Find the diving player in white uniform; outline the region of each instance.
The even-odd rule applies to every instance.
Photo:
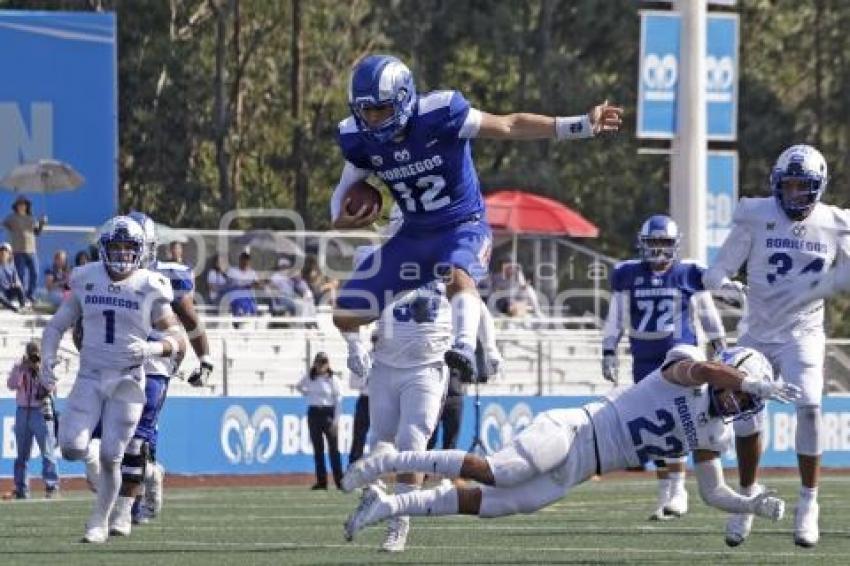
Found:
[[[738,344],[754,348],[766,355],[779,375],[802,390],[802,396],[796,401],[797,425],[795,443],[802,485],[795,515],[794,543],[807,547],[815,545],[819,539],[817,494],[820,463],[821,399],[823,394],[825,345],[823,300],[815,297],[788,310],[791,299],[806,292],[812,277],[823,277],[838,256],[845,257],[848,252],[850,220],[846,211],[819,202],[828,180],[826,161],[816,149],[807,145],[795,145],[785,150],[778,158],[770,176],[772,196],[760,198],[742,198],[735,211],[733,228],[704,277],[704,284],[707,289],[734,291],[744,288],[742,284],[731,280],[745,262],[747,275],[747,307]],[[761,451],[760,439],[761,419],[736,421],[735,431],[742,494],[752,495],[762,488],[756,482],[756,471]],[[750,514],[732,517],[727,525],[727,542],[731,547],[740,544],[749,534],[753,518]]]
[[[792,400],[800,393],[794,385],[774,381],[770,365],[760,353],[747,348],[732,348],[721,353],[720,362],[705,362],[702,352],[691,345],[678,345],[668,352],[664,365],[639,383],[615,393],[604,400],[573,409],[559,409],[542,412],[505,449],[484,458],[459,450],[420,452],[380,452],[351,466],[342,482],[346,490],[369,484],[386,472],[417,471],[476,480],[482,487],[441,486],[435,489],[390,496],[372,484],[364,490],[360,504],[345,523],[345,536],[349,540],[365,526],[399,515],[437,515],[470,514],[489,518],[536,511],[564,497],[571,488],[594,475],[640,465],[654,458],[693,452],[700,494],[706,503],[728,512],[750,512],[778,521],[784,514],[784,502],[768,491],[752,496],[739,495],[725,484],[719,457],[731,434],[725,420],[762,410],[763,399]]]
[[[75,269],[70,276],[70,293],[46,326],[42,340],[44,353],[40,378],[50,390],[57,382],[53,370],[57,362],[57,351],[63,334],[81,318],[83,330],[79,372],[67,402],[59,433],[59,443],[64,459],[81,461],[86,457],[92,432],[99,420],[103,423],[100,450],[101,473],[93,510],[86,524],[83,542],[104,543],[108,536],[108,519],[121,485],[121,459],[141,414],[144,403],[145,376],[142,366],[147,359],[157,357],[180,358],[187,348],[179,330],[179,324],[170,306],[173,296],[169,281],[160,275],[139,267],[144,251],[144,235],[138,224],[128,217],[119,216],[108,221],[100,232],[99,245],[101,260]],[[152,341],[147,340],[154,329],[163,331],[161,339]]]

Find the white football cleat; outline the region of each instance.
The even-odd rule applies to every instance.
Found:
[[[794,541],[796,545],[808,548],[815,546],[818,542],[819,538],[819,527],[818,523],[819,511],[819,505],[814,499],[807,502],[801,500],[798,504],[795,510],[795,524]]]
[[[727,521],[726,527],[725,540],[726,544],[731,547],[735,547],[743,543],[749,535],[751,531],[755,514],[732,514]],[[765,486],[758,484],[754,484],[750,495],[755,496],[765,491]]]
[[[383,469],[384,456],[397,454],[397,451],[393,445],[388,443],[380,442],[368,456],[358,460],[348,468],[343,477],[341,484],[343,491],[350,492],[357,488],[366,486],[374,483],[385,473],[393,471]]]
[[[683,488],[679,490],[671,489],[671,494],[667,502],[663,507],[664,515],[678,518],[687,513],[688,509],[688,494],[687,490]]]
[[[93,525],[92,526],[87,523],[85,532],[80,542],[86,543],[101,544],[108,542],[108,529],[105,523]]]
[[[381,550],[388,552],[402,552],[405,550],[407,537],[410,529],[410,517],[406,516],[400,516],[389,520],[385,539],[381,546]]]
[[[129,536],[132,528],[131,511],[133,499],[125,497],[119,497],[114,505],[109,518],[109,534],[117,536]]]
[[[347,519],[344,525],[344,536],[347,541],[352,541],[357,532],[370,525],[380,521],[388,517],[390,513],[387,501],[388,497],[385,492],[378,487],[371,485],[364,489],[359,503],[356,509]]]

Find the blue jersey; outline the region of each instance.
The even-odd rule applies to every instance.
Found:
[[[194,291],[194,275],[190,267],[180,263],[170,262],[165,262],[157,260],[151,265],[149,269],[158,273],[167,278],[170,282],[174,295],[174,300],[172,304],[179,302],[185,295],[191,295]]]
[[[612,291],[627,293],[629,327],[628,331],[632,355],[637,364],[641,361],[660,364],[667,352],[677,344],[697,345],[697,338],[690,306],[693,295],[704,290],[702,283],[703,267],[690,261],[677,261],[664,273],[654,273],[648,263],[640,260],[631,260],[617,264],[611,276]]]
[[[471,111],[477,113],[458,91],[436,91],[421,96],[402,140],[379,143],[360,132],[352,115],[339,124],[338,142],[346,160],[361,169],[371,171],[387,184],[404,215],[404,228],[433,230],[483,215],[484,207],[477,173],[473,164],[468,121]]]

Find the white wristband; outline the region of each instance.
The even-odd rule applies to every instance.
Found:
[[[555,117],[555,138],[560,141],[570,139],[579,139],[593,137],[593,131],[589,115],[585,115],[565,117]]]

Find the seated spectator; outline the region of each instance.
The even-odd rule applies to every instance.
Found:
[[[92,260],[89,254],[86,250],[81,250],[76,253],[74,259],[74,267],[79,267],[88,263]]]
[[[488,305],[498,313],[513,318],[538,317],[542,314],[537,294],[533,287],[527,281],[520,265],[503,259],[500,263],[500,269],[495,272],[490,281]]]
[[[280,257],[277,264],[277,271],[271,276],[269,288],[272,298],[272,312],[276,315],[305,316],[313,316],[315,312],[315,302],[312,292],[300,273],[292,269],[292,261],[286,257]]]
[[[339,281],[335,279],[325,276],[321,271],[317,258],[313,254],[306,257],[304,266],[302,270],[302,277],[309,287],[316,304],[333,304],[336,298],[337,290],[339,286]]]
[[[259,287],[260,283],[257,273],[251,266],[251,253],[247,250],[239,254],[238,267],[227,268],[226,275],[229,290],[231,311],[234,316],[257,315],[257,304],[253,290]]]
[[[69,289],[68,285],[69,283],[70,267],[67,260],[67,253],[63,250],[57,250],[53,257],[53,263],[45,271],[45,286],[47,293],[48,302],[55,307],[58,307],[64,299]]]
[[[23,287],[13,261],[13,252],[12,247],[7,241],[0,243],[0,305],[16,312],[20,311],[26,303]]]
[[[184,265],[188,265],[185,260],[183,247],[181,242],[175,240],[169,243],[169,251],[167,261]]]
[[[226,273],[228,269],[226,258],[224,255],[219,253],[210,257],[207,266],[207,274],[206,278],[208,299],[211,304],[217,304],[223,295],[227,292],[228,286],[228,281]]]

